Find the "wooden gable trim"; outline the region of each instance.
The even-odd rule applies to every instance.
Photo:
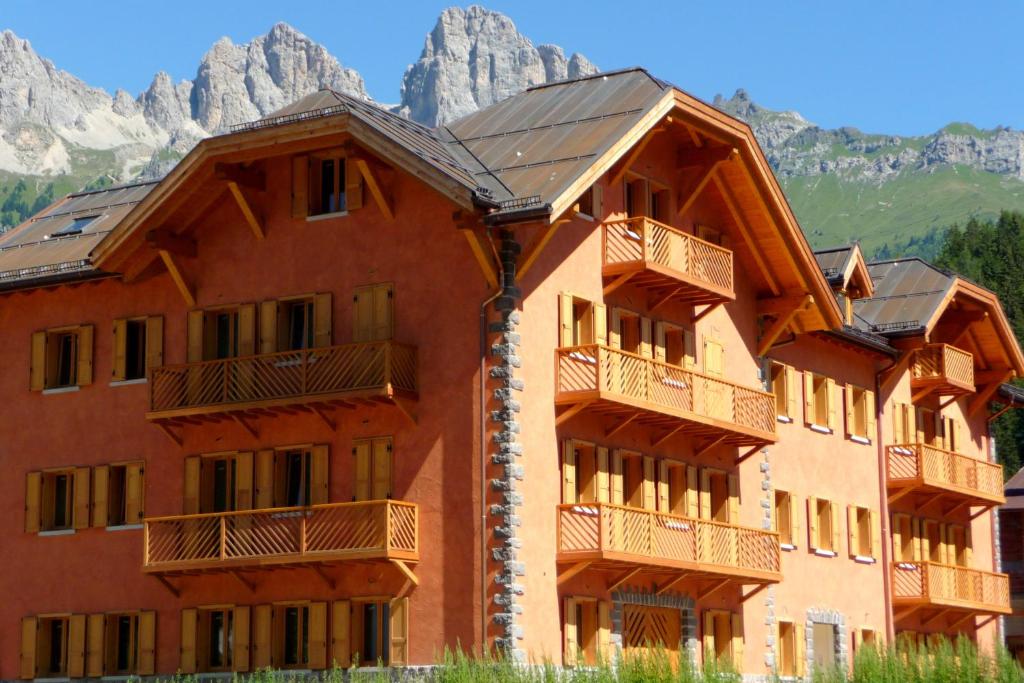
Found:
[[[1024,355],[997,296],[993,292],[967,281],[960,277],[956,277],[940,304],[925,325],[925,336],[930,337],[950,303],[960,296],[964,296],[981,305],[988,314],[988,318],[996,334],[1000,339],[1004,358],[1016,376],[1024,376]]]

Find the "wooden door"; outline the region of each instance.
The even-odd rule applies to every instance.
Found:
[[[627,657],[631,655],[646,656],[662,650],[667,654],[674,668],[678,667],[681,641],[681,612],[676,609],[631,605],[624,605],[622,629],[623,637],[623,654]]]

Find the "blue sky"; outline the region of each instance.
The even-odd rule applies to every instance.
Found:
[[[826,128],[849,124],[870,132],[924,134],[953,121],[968,121],[984,128],[1003,124],[1024,129],[1024,91],[1019,46],[1024,17],[1024,1],[992,0],[985,2],[839,2],[794,0],[771,2],[677,0],[671,3],[615,2],[568,0],[492,0],[484,5],[508,14],[535,44],[551,42],[584,54],[604,69],[640,64],[703,99],[744,87],[755,101],[772,108],[795,109]],[[276,21],[286,21],[327,47],[342,63],[361,71],[371,95],[382,102],[397,102],[404,67],[416,59],[445,2],[245,0],[179,0],[168,2],[1,0],[0,25],[31,41],[38,52],[87,82],[112,92],[120,86],[135,95],[147,86],[158,69],[168,71],[175,81],[193,77],[202,54],[222,35],[241,43],[266,32]]]

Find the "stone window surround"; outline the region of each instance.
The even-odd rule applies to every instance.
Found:
[[[681,613],[681,644],[691,662],[697,663],[697,656],[700,650],[697,635],[697,621],[696,602],[692,597],[675,592],[659,595],[650,590],[633,587],[628,587],[611,592],[611,626],[610,643],[615,652],[621,654],[622,646],[622,626],[623,606],[628,604],[663,608],[678,609]]]

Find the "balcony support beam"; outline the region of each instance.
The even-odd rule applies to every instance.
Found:
[[[752,590],[746,593],[743,593],[739,602],[744,603],[767,588],[769,584],[762,584],[757,586]]]
[[[947,629],[954,629],[958,627],[968,621],[975,619],[977,615],[972,612],[968,612],[962,616],[947,625]],[[992,617],[993,620],[995,617]]]
[[[651,440],[651,448],[659,446],[673,436],[683,429],[684,425],[681,422],[679,425],[671,429],[661,436]]]
[[[161,421],[155,423],[168,438],[170,438],[177,446],[181,447],[183,444],[183,440],[182,436],[175,433],[172,429],[170,425]]]
[[[780,311],[772,324],[765,330],[761,339],[758,344],[757,354],[761,357],[765,355],[781,334],[790,324],[797,315],[813,302],[813,297],[809,293],[793,298],[785,297],[787,305]],[[759,301],[759,309],[762,307]]]
[[[337,431],[337,423],[328,416],[325,409],[315,404],[310,407],[332,431]]]
[[[707,305],[699,314],[695,312],[691,319],[692,323],[697,323],[703,318],[721,306],[723,302],[719,302]]]
[[[408,566],[404,561],[396,559],[390,559],[391,562],[409,582],[416,586],[419,586],[419,580],[417,576]]]
[[[777,281],[770,271],[758,245],[754,240],[750,230],[739,208],[738,203],[724,181],[720,177],[716,172],[714,176],[714,182],[728,209],[735,225],[741,234],[748,250],[769,287],[773,295],[778,296],[782,291]]]
[[[606,296],[612,293],[631,279],[636,272],[628,272],[620,275],[615,278],[608,284],[603,287],[603,294]]]
[[[912,492],[914,488],[913,486],[908,486],[899,490],[894,493],[890,493],[888,497],[888,504],[891,505]]]
[[[154,578],[155,578],[173,595],[177,598],[180,598],[181,592],[178,588],[173,585],[165,576],[158,574],[153,574]]]
[[[556,417],[556,426],[560,426],[573,417],[582,411],[590,405],[593,401],[585,401],[570,406]]]
[[[607,587],[607,591],[612,592],[638,574],[644,569],[641,565],[624,572],[610,582]]]
[[[334,590],[336,587],[336,583],[324,570],[320,565],[315,565],[315,563],[312,567],[314,571],[319,577],[328,587],[329,589]]]
[[[498,288],[498,279],[497,272],[491,259],[484,249],[477,234],[472,228],[460,226],[459,231],[464,235],[485,279],[486,284],[492,289]]]
[[[672,589],[681,582],[688,578],[689,573],[685,572],[672,579],[667,584],[656,591],[656,595],[663,595]]]
[[[942,492],[935,494],[930,498],[926,501],[918,506],[918,510],[922,511],[929,506],[937,503],[945,497],[946,493]]]
[[[617,424],[606,431],[606,438],[610,438],[627,426],[632,422],[641,414],[638,411],[631,414],[627,417],[623,419]]]
[[[618,181],[622,179],[628,170],[639,157],[653,138],[657,134],[665,130],[665,126],[659,126],[652,129],[635,145],[631,151],[619,164],[610,179],[609,186],[615,185]]]
[[[717,446],[727,437],[723,435],[708,442],[704,445],[694,451],[694,458],[698,458],[704,455]]]
[[[355,161],[356,165],[377,205],[383,215],[389,220],[394,220],[395,215],[390,198],[379,181],[378,176],[365,158],[356,157]]]
[[[413,409],[407,400],[393,395],[392,401],[401,414],[409,421],[411,426],[416,426],[418,422],[417,418]]]
[[[701,592],[698,592],[696,599],[698,602],[706,599],[726,586],[731,582],[731,579],[724,579],[714,583]]]
[[[973,520],[990,511],[994,506],[983,506],[979,511],[970,515],[968,519]]]
[[[196,306],[196,299],[192,289],[187,282],[174,259],[173,255],[166,249],[160,249],[158,252],[171,278],[186,304],[190,308]]]
[[[230,574],[240,583],[244,586],[251,592],[255,592],[256,587],[255,583],[248,580],[242,576],[240,572],[236,571],[231,571]]]
[[[765,444],[760,444],[750,449],[737,458],[736,463],[737,465],[740,464],[754,455],[758,452],[763,448]]]
[[[935,614],[921,621],[921,627],[924,628],[941,618],[946,616],[950,611],[947,609],[941,609]]]
[[[684,288],[680,287],[675,287],[669,289],[663,294],[653,299],[649,302],[648,309],[650,313],[652,313],[669,301]]]
[[[253,438],[258,439],[259,437],[258,431],[240,414],[236,412],[230,414],[232,418],[250,434]]]
[[[918,390],[916,393],[912,394],[911,401],[913,403],[918,403],[932,393],[937,387],[936,385],[930,385]]]
[[[679,206],[677,210],[677,216],[684,216],[700,196],[716,174],[719,165],[729,160],[736,154],[736,150],[731,147],[710,148],[702,154],[701,165],[698,175],[679,193]]]
[[[967,409],[968,417],[972,417],[985,407],[1002,384],[1010,379],[1013,375],[1013,370],[1006,370],[1001,375],[999,379],[986,384],[970,402]]]
[[[593,563],[589,560],[576,563],[559,574],[556,583],[557,585],[561,585],[588,568]]]

